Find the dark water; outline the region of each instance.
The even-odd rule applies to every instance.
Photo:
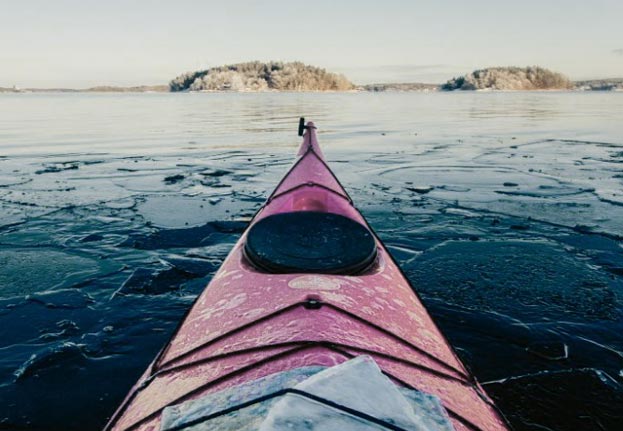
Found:
[[[258,207],[291,163],[299,139],[294,134],[299,112],[317,121],[328,160],[359,207],[401,265],[452,344],[518,430],[619,430],[623,423],[623,94],[531,93],[464,94],[84,95],[10,95],[0,99],[0,430],[98,430],[166,340],[187,308],[208,282]]]

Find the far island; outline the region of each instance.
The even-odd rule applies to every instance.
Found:
[[[496,67],[477,70],[464,76],[452,79],[441,86],[441,89],[449,91],[454,90],[570,90],[574,87],[571,81],[563,74],[539,67],[528,67],[524,68],[516,67]]]
[[[256,92],[273,90],[278,91],[348,91],[356,88],[345,76],[339,74],[328,72],[324,69],[304,64],[300,62],[273,62],[263,63],[256,61],[216,67],[196,72],[185,73],[172,80],[169,85],[170,91],[252,91]]]
[[[452,79],[441,85],[439,89],[444,91],[465,90],[498,90],[507,91],[562,90],[585,91],[623,91],[623,78],[593,80],[573,81],[561,73],[536,66],[522,68],[518,67],[495,67],[476,70],[466,75]]]

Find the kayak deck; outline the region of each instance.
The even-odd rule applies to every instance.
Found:
[[[318,144],[313,123],[309,123],[296,162],[258,213],[165,347],[132,389],[107,426],[109,430],[159,430],[163,410],[167,407],[201,397],[277,373],[309,366],[331,367],[361,355],[370,355],[386,376],[402,387],[416,389],[439,397],[456,430],[508,430],[507,425],[492,402],[460,361],[429,315],[414,290],[327,165]],[[348,218],[371,233],[375,251],[363,268],[326,274],[306,271],[296,272],[296,267],[261,269],[253,264],[245,252],[249,231],[270,217],[298,212],[328,213]]]

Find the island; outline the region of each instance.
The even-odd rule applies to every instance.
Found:
[[[324,69],[307,65],[301,62],[277,62],[273,61],[265,63],[255,61],[215,67],[204,70],[182,74],[171,81],[169,85],[170,90],[174,92],[181,91],[249,91],[254,92],[269,91],[348,91],[356,88],[344,75],[329,72]]]
[[[574,88],[573,84],[565,75],[537,66],[532,67],[495,67],[476,70],[466,75],[456,78],[451,79],[441,86],[442,90],[450,91],[455,90],[569,90]]]

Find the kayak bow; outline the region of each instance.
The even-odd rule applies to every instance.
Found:
[[[308,122],[296,161],[265,203],[168,342],[130,392],[108,423],[106,430],[136,430],[279,429],[284,423],[291,429],[300,429],[295,422],[305,420],[306,429],[332,429],[320,426],[328,410],[342,429],[508,430],[508,426],[488,396],[458,358],[429,315],[418,296],[328,166],[317,141],[314,124]],[[431,420],[425,413],[436,402],[440,419]],[[325,412],[314,416],[313,410],[321,408]]]

